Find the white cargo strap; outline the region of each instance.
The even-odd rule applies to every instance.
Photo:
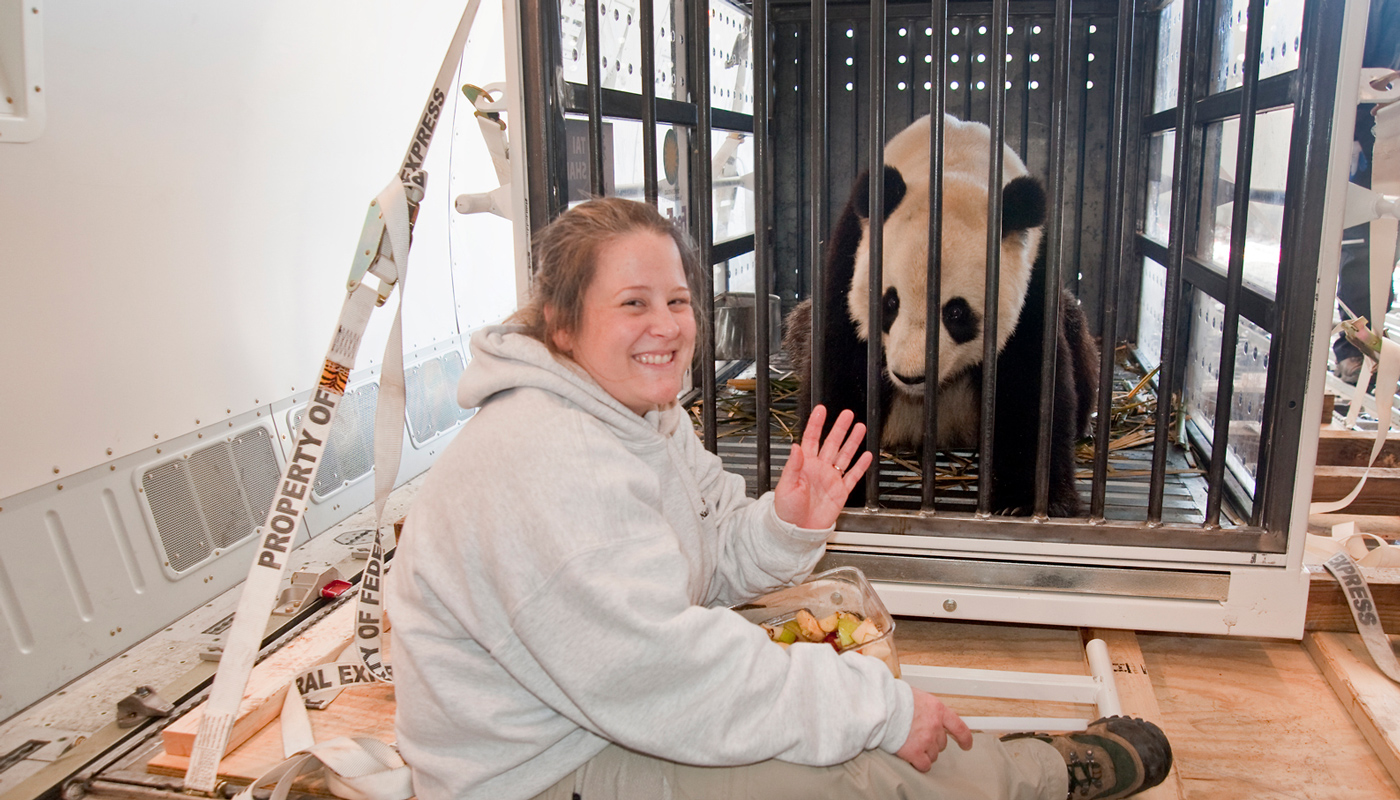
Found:
[[[1362,567],[1379,568],[1400,567],[1400,548],[1373,534],[1358,532],[1354,520],[1333,525],[1329,536],[1307,533],[1304,563],[1323,566],[1338,581],[1364,645],[1377,667],[1392,680],[1400,683],[1400,668],[1389,639],[1382,626],[1378,608],[1370,591]]]
[[[269,800],[285,800],[297,778],[323,766],[327,786],[334,795],[345,800],[408,800],[413,794],[410,770],[391,746],[371,737],[339,737],[317,744],[312,737],[310,722],[301,696],[292,685],[283,708],[282,723],[284,748],[290,751],[287,759],[247,786],[233,800],[252,800],[255,789],[276,782]]]
[[[402,332],[402,309],[410,239],[408,205],[402,182],[394,179],[377,200],[384,215],[386,233],[390,241],[400,292],[400,299],[387,341],[381,370],[374,431],[375,471],[375,538],[361,581],[355,621],[355,639],[361,662],[380,680],[391,681],[391,670],[382,657],[384,554],[396,543],[391,523],[386,537],[383,517],[388,498],[394,487],[401,459],[406,394],[403,361]]]
[[[309,406],[293,443],[293,455],[288,460],[264,524],[254,532],[259,544],[239,601],[192,752],[186,776],[186,789],[211,793],[217,782],[217,766],[226,748],[246,684],[261,643],[262,635],[279,593],[281,579],[323,455],[336,408],[344,395],[346,382],[370,314],[380,294],[361,281],[347,298]]]
[[[185,781],[185,791],[211,796],[217,785],[217,774],[269,617],[274,608],[293,541],[305,511],[335,413],[344,392],[371,312],[403,281],[411,236],[410,190],[415,203],[421,200],[427,174],[421,170],[480,2],[469,0],[397,176],[372,204],[352,266],[347,296],[332,341],[264,525],[255,532],[259,545],[246,580],[193,747]],[[385,679],[389,672],[381,657],[383,555],[385,550],[380,534],[384,506],[396,476],[402,441],[403,397],[401,316],[396,313],[381,376],[381,407],[376,414],[376,541],[362,583],[356,626],[358,650],[367,670]],[[328,764],[341,761],[349,748],[328,744],[314,756]],[[395,754],[388,760],[370,755],[379,765],[369,771],[391,771],[403,765]],[[382,284],[374,289],[364,278],[373,274]],[[341,774],[364,773],[371,768],[353,767]],[[385,394],[396,407],[383,408]],[[399,800],[386,795],[365,800]]]
[[[1345,550],[1341,550],[1322,564],[1338,580],[1347,599],[1358,631],[1376,666],[1393,681],[1400,682],[1400,665],[1397,661],[1389,638],[1382,627],[1376,605],[1358,565]]]
[[[246,787],[233,800],[251,800],[255,789],[276,782],[270,800],[285,800],[296,779],[321,767],[325,767],[324,777],[331,792],[343,800],[406,800],[413,795],[410,770],[391,746],[371,737],[338,737],[319,744],[315,741],[304,697],[294,682],[288,689],[281,712],[280,720],[285,760]]]
[[[1379,347],[1376,387],[1377,430],[1366,468],[1358,482],[1346,496],[1336,501],[1314,502],[1310,505],[1310,514],[1331,513],[1345,508],[1353,502],[1366,484],[1370,471],[1384,446],[1390,430],[1393,404],[1400,375],[1400,344],[1393,341],[1377,338],[1374,343],[1360,342],[1358,346],[1364,348]],[[1354,424],[1365,397],[1371,372],[1371,358],[1363,358],[1362,369],[1352,394],[1351,405],[1347,418],[1348,429]]]

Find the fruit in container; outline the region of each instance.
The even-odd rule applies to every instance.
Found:
[[[797,611],[794,618],[800,630],[802,637],[807,641],[821,641],[825,638],[826,633],[810,610],[804,608]]]
[[[881,637],[882,633],[874,621],[849,611],[839,611],[820,620],[808,609],[802,608],[789,618],[776,620],[763,625],[769,636],[773,641],[786,645],[801,641],[806,642],[826,642],[839,652],[871,642]],[[884,652],[888,654],[888,646]]]

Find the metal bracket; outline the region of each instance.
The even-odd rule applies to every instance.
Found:
[[[386,233],[383,216],[376,199],[370,203],[347,281],[347,291],[353,292],[360,284],[365,276],[381,257],[381,251],[385,243]],[[381,277],[381,283],[378,293],[380,306],[387,299],[392,290],[393,282],[386,281]]]
[[[309,600],[313,600],[320,596],[320,592],[328,583],[342,579],[339,570],[334,567],[330,567],[322,572],[298,571],[293,574],[290,586],[281,592],[275,613],[288,614],[294,613]]]
[[[161,698],[151,686],[140,686],[130,695],[117,702],[117,725],[122,728],[133,727],[148,718],[169,716],[173,711],[173,705]]]

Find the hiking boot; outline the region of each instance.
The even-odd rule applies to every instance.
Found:
[[[1112,800],[1129,796],[1159,784],[1169,772],[1172,761],[1170,745],[1162,731],[1150,721],[1121,716],[1110,716],[1094,721],[1085,731],[1056,735],[1037,733],[1018,733],[1001,737],[1002,741],[1024,738],[1034,738],[1048,743],[1058,750],[1066,762],[1069,778],[1068,800]]]

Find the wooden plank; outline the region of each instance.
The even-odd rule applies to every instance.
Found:
[[[1330,572],[1320,571],[1311,573],[1305,625],[1305,630],[1357,633],[1348,598]],[[1382,627],[1388,631],[1400,631],[1400,568],[1373,568],[1361,567],[1373,597]]]
[[[353,600],[345,603],[309,629],[307,633],[282,647],[257,666],[250,677],[235,720],[227,751],[231,752],[279,714],[288,683],[295,674],[310,667],[334,661],[352,640],[356,604]],[[186,757],[191,753],[203,714],[202,707],[193,710],[161,731],[165,752]]]
[[[1353,514],[1375,514],[1392,515],[1400,512],[1400,468],[1372,468],[1367,476],[1367,482],[1361,492],[1343,511]],[[1364,467],[1318,465],[1315,469],[1315,474],[1311,500],[1315,502],[1329,502],[1339,500],[1348,494],[1366,471]]]
[[[1311,800],[1395,800],[1400,791],[1299,642],[1147,633],[1138,632],[1137,639],[1154,687],[1185,795],[1190,800],[1282,800],[1302,797]]]
[[[1083,640],[1100,639],[1105,643],[1114,671],[1114,679],[1124,715],[1142,718],[1166,729],[1153,684],[1135,634],[1131,631],[1095,628],[1083,630]],[[1143,800],[1183,800],[1184,795],[1177,767],[1174,763],[1171,771],[1160,785],[1136,795]]]
[[[1383,674],[1375,665],[1359,635],[1327,632],[1308,633],[1303,643],[1366,739],[1393,779],[1400,783],[1400,687]]]
[[[1340,513],[1310,514],[1308,520],[1308,532],[1319,535],[1330,536],[1333,527],[1339,523],[1352,522],[1358,532],[1371,533],[1392,541],[1400,539],[1400,513],[1393,512],[1389,514],[1372,515]]]
[[[316,742],[323,742],[339,736],[370,737],[389,743],[394,742],[394,692],[390,683],[347,687],[325,710],[308,710]],[[218,771],[220,779],[239,784],[249,784],[283,761],[280,720],[273,720],[228,754],[221,762]],[[153,774],[183,777],[188,767],[189,757],[161,752],[147,763],[146,770]],[[299,791],[326,797],[332,796],[327,788],[323,777],[318,773],[296,781],[295,788]]]
[[[1320,421],[1323,425],[1327,425],[1332,422],[1335,408],[1336,395],[1328,391],[1324,396],[1321,416]]]
[[[1376,436],[1375,432],[1343,430],[1323,428],[1320,433],[1316,463],[1322,465],[1365,467],[1368,462]],[[1388,437],[1374,465],[1383,468],[1400,468],[1400,433],[1392,433]]]

